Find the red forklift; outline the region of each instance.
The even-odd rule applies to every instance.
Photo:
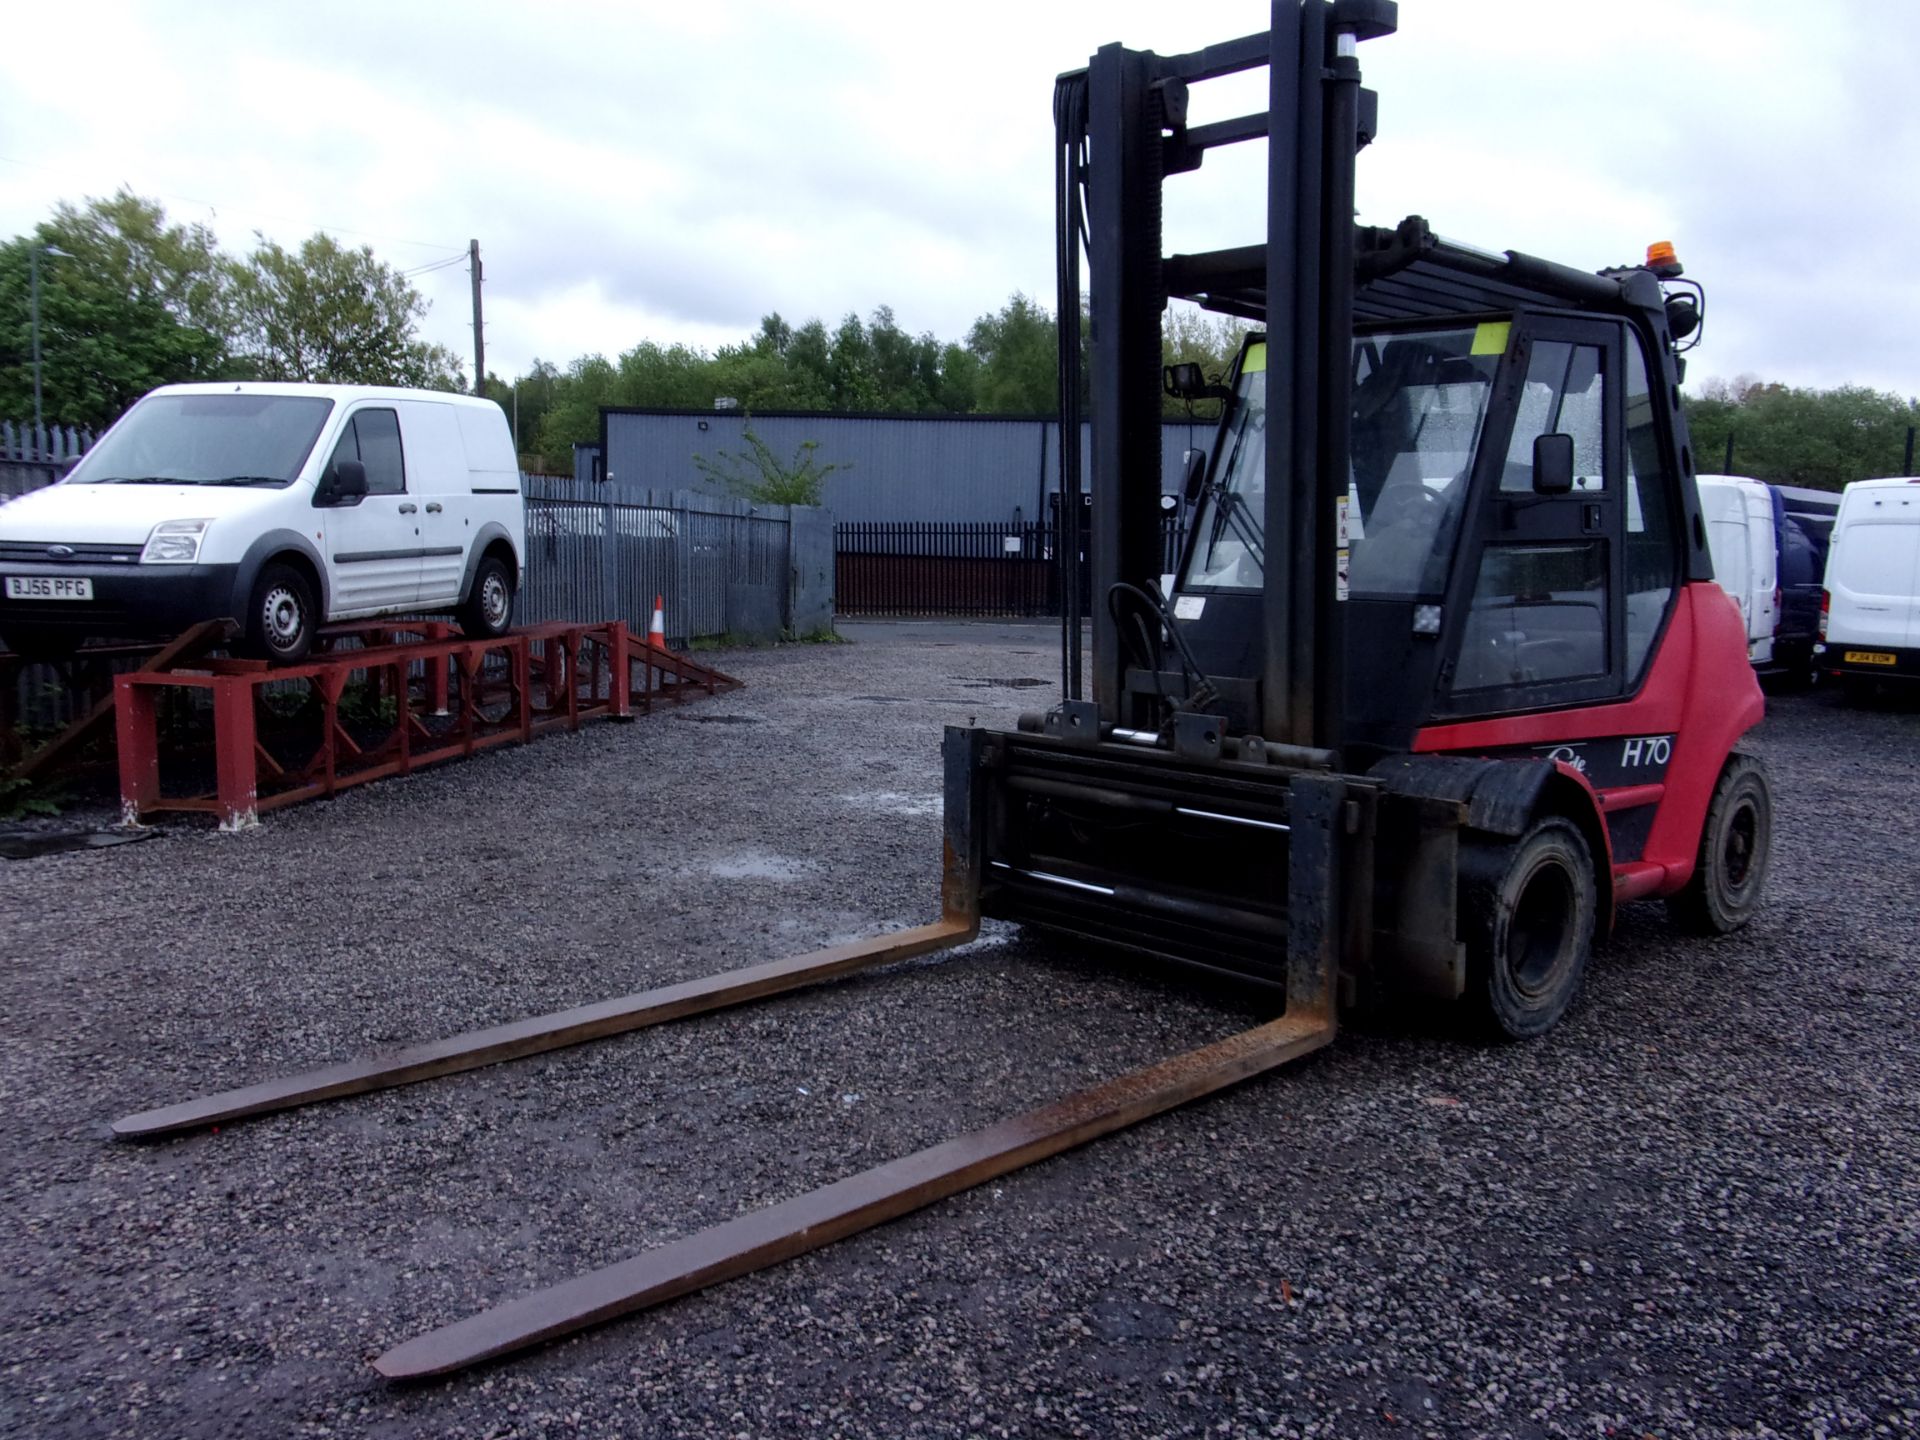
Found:
[[[1079,314],[1081,246],[1090,264],[1088,374],[1067,326],[1061,351],[1063,515],[1081,513],[1080,408],[1091,412],[1090,656],[1082,653],[1081,544],[1063,543],[1063,700],[1007,732],[955,726],[945,734],[943,918],[928,925],[142,1112],[114,1122],[120,1138],[155,1137],[457,1072],[757,1000],[972,939],[983,914],[1264,984],[1274,1017],[1239,1034],[428,1332],[377,1357],[375,1368],[395,1379],[440,1374],[626,1314],[818,1247],[1274,1068],[1332,1041],[1341,1009],[1388,1003],[1440,1006],[1492,1037],[1527,1038],[1548,1029],[1573,1001],[1591,947],[1626,900],[1664,898],[1689,928],[1725,932],[1749,919],[1764,888],[1771,815],[1764,769],[1734,745],[1763,715],[1738,611],[1713,580],[1677,385],[1705,301],[1668,250],[1599,274],[1442,240],[1418,217],[1387,231],[1353,224],[1354,158],[1375,133],[1376,98],[1359,84],[1357,46],[1395,28],[1388,0],[1275,0],[1270,31],[1177,57],[1106,46],[1055,90],[1061,317]],[[1266,139],[1269,183],[1263,242],[1202,255],[1162,255],[1163,188],[1221,145]],[[1161,403],[1166,393],[1224,404],[1215,444],[1178,479],[1188,536],[1177,572],[1162,576]],[[1228,376],[1162,364],[1161,316],[1175,298],[1253,322]],[[1267,112],[1199,126],[1187,122],[1191,86],[1260,67],[1270,76]]]
[[[1443,240],[1418,216],[1389,230],[1353,225],[1354,158],[1375,133],[1377,99],[1359,84],[1357,45],[1393,30],[1395,6],[1375,0],[1281,1],[1270,34],[1174,58],[1107,47],[1057,86],[1060,315],[1081,313],[1077,253],[1088,252],[1092,658],[1084,663],[1071,602],[1063,636],[1063,702],[1010,735],[949,738],[978,749],[983,912],[1277,983],[1304,1000],[1331,974],[1346,1005],[1416,997],[1459,1003],[1482,1032],[1519,1039],[1544,1032],[1573,1001],[1591,945],[1626,901],[1660,897],[1689,929],[1727,932],[1749,919],[1764,887],[1771,815],[1764,767],[1734,745],[1763,715],[1734,607],[1713,580],[1678,384],[1705,302],[1665,243],[1642,264],[1594,272]],[[1166,180],[1199,167],[1212,149],[1264,134],[1270,142],[1266,243],[1193,255],[1161,254]],[[1225,411],[1210,453],[1190,453],[1180,497],[1189,520],[1179,571],[1162,577],[1161,391],[1220,400]],[[1175,298],[1254,324],[1223,384],[1184,364],[1162,368],[1161,315]],[[1186,123],[1190,87],[1263,62],[1269,66],[1269,113],[1200,127]],[[1061,346],[1063,514],[1079,514],[1080,351]],[[1081,546],[1068,544],[1062,592],[1078,601]]]

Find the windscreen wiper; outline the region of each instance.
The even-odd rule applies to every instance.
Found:
[[[284,477],[257,475],[235,475],[195,483],[225,486],[254,486],[263,485],[282,486],[291,482]]]
[[[1230,528],[1235,536],[1246,548],[1252,560],[1264,570],[1264,534],[1262,525],[1252,517],[1251,509],[1244,497],[1237,492],[1222,487],[1216,495],[1217,512],[1209,547],[1218,545],[1223,531]]]

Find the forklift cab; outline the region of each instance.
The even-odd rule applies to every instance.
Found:
[[[1499,316],[1357,326],[1352,348],[1350,471],[1341,509],[1337,597],[1345,605],[1345,707],[1349,763],[1409,749],[1422,725],[1612,700],[1637,687],[1682,581],[1684,506],[1649,402],[1648,369],[1640,338],[1621,320],[1520,311]],[[1267,338],[1257,331],[1244,340],[1231,374],[1225,411],[1189,523],[1172,612],[1202,671],[1249,677],[1223,697],[1230,731],[1258,727],[1256,669],[1268,553],[1264,541]],[[1129,689],[1144,694],[1170,682],[1157,665],[1129,675]]]

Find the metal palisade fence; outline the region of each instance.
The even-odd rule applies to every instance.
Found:
[[[675,644],[719,636],[767,638],[794,623],[789,613],[793,516],[789,509],[694,493],[632,490],[565,477],[526,475],[527,554],[520,618],[524,622],[620,619],[644,634],[658,596],[664,604],[668,640]]]
[[[1041,522],[887,522],[843,523],[835,526],[835,607],[844,616],[1053,616],[1061,612],[1058,515]],[[1182,535],[1178,517],[1170,514],[1162,525],[1163,572],[1177,567]],[[1092,569],[1085,562],[1083,533],[1080,576],[1085,588]],[[1091,598],[1083,589],[1081,613],[1085,614]]]
[[[687,492],[638,491],[561,476],[524,475],[528,547],[519,613],[523,624],[563,619],[591,623],[617,618],[645,634],[658,596],[663,600],[669,637],[678,643],[722,636],[767,640],[796,623],[795,606],[830,620],[831,595],[806,596],[794,571],[794,509]],[[49,427],[37,441],[30,428],[0,421],[0,501],[53,483],[96,438],[82,429]],[[824,516],[802,509],[802,521],[824,526]]]
[[[771,640],[788,630],[805,635],[827,628],[832,620],[831,524],[822,512],[804,507],[765,506],[693,493],[627,492],[566,477],[525,476],[527,548],[517,623],[624,620],[632,631],[647,633],[657,595],[663,603],[667,636],[676,649],[704,639]],[[55,729],[73,720],[98,697],[90,679],[69,667],[17,663],[0,651],[0,769],[10,760],[22,733]],[[111,662],[110,671],[138,664],[138,654]]]
[[[49,426],[37,431],[32,425],[0,420],[0,500],[17,496],[51,483],[65,473],[96,439],[94,433],[81,427]]]

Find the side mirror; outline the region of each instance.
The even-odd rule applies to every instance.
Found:
[[[1205,451],[1200,449],[1187,449],[1184,458],[1184,470],[1181,493],[1186,504],[1194,504],[1199,498],[1204,481],[1207,456]]]
[[[1572,493],[1574,477],[1574,444],[1571,436],[1563,433],[1541,434],[1535,438],[1533,452],[1533,492],[1539,495],[1556,496]]]
[[[369,493],[366,472],[363,462],[351,459],[342,459],[335,464],[327,490],[328,498],[333,501],[359,501]]]
[[[1225,386],[1207,382],[1202,368],[1198,363],[1183,362],[1163,367],[1163,390],[1168,395],[1189,403],[1199,400],[1229,397],[1231,393]]]
[[[1163,388],[1167,394],[1184,399],[1196,398],[1205,385],[1201,367],[1193,362],[1165,366],[1163,370]]]

